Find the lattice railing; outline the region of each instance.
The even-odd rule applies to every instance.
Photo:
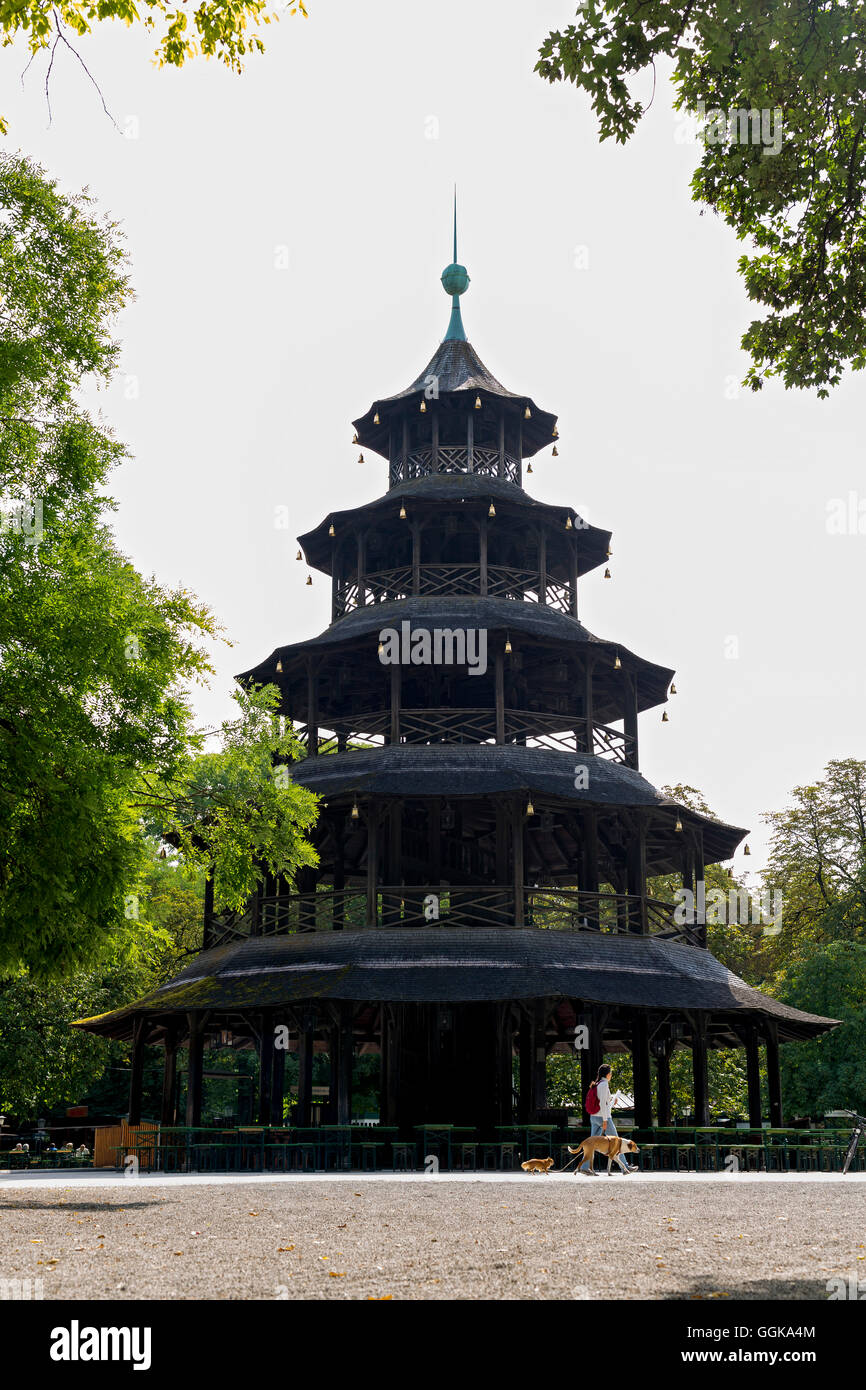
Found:
[[[383,885],[376,888],[374,916],[369,915],[367,891],[358,888],[321,890],[317,893],[258,896],[245,914],[221,914],[206,921],[205,948],[257,935],[264,936],[330,931],[406,927],[442,927],[531,929],[622,934],[647,934],[702,947],[702,929],[676,923],[674,903],[630,894],[596,893],[577,889],[525,887],[519,895],[512,885]]]
[[[439,445],[435,451],[432,446],[412,449],[406,457],[400,456],[390,462],[389,479],[392,486],[401,481],[407,481],[437,473],[473,473],[484,476],[499,477],[519,484],[521,475],[521,463],[516,457],[506,452],[501,454],[499,449],[486,446],[473,446],[471,451],[467,445]]]
[[[340,616],[358,607],[404,599],[413,593],[414,578],[413,567],[409,565],[365,575],[362,604],[361,587],[355,579],[338,585],[335,594],[335,615]],[[421,595],[482,595],[481,564],[423,564],[418,569],[418,590]],[[487,571],[487,596],[540,603],[540,576],[538,571],[490,564]],[[567,613],[571,612],[570,585],[566,582],[556,582],[546,579],[546,602],[548,607]]]

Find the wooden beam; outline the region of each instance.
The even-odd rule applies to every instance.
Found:
[[[208,1014],[189,1012],[187,1016],[188,1028],[188,1059],[186,1113],[186,1127],[197,1128],[201,1123],[203,1079],[203,1056],[205,1029]]]
[[[633,1016],[632,1035],[632,1046],[635,1112],[635,1123],[640,1128],[649,1128],[652,1124],[652,1096],[648,1017],[644,1010],[637,1010]]]

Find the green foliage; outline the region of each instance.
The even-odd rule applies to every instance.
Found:
[[[785,1002],[805,1011],[844,1020],[840,1028],[815,1040],[788,1045],[781,1050],[783,1080],[787,1105],[798,1113],[818,1116],[831,1109],[855,1109],[860,1113],[866,1112],[866,944],[850,941],[836,941],[819,946],[792,963],[781,977],[778,994]]]
[[[241,72],[247,54],[265,52],[257,27],[278,20],[280,15],[263,0],[200,0],[194,9],[178,8],[167,0],[145,0],[137,5],[128,0],[57,0],[48,6],[40,0],[0,0],[0,31],[3,47],[22,40],[32,56],[49,49],[52,58],[60,43],[76,52],[71,41],[91,33],[95,21],[118,20],[129,27],[138,21],[158,39],[154,57],[158,66],[169,65],[179,67],[194,56],[215,57],[234,72]],[[288,0],[288,14],[307,16],[303,0]],[[7,132],[7,123],[0,116],[0,134]]]
[[[866,5],[860,0],[842,6],[833,0],[772,0],[746,7],[734,0],[652,0],[636,7],[630,0],[586,0],[573,24],[547,36],[535,69],[549,81],[570,80],[589,95],[602,139],[629,140],[648,105],[633,93],[630,81],[642,73],[641,91],[655,91],[656,61],[672,60],[675,109],[710,116],[692,185],[693,197],[718,213],[751,248],[737,262],[749,297],[763,309],[743,334],[742,346],[753,358],[745,382],[758,391],[767,377],[779,375],[787,387],[816,387],[820,397],[838,383],[846,363],[858,371],[866,362],[866,255],[866,228],[862,211],[866,162]],[[756,139],[748,112],[767,112],[767,129]],[[765,140],[774,119],[781,122],[781,139]]]

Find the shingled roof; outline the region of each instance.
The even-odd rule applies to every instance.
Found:
[[[201,953],[174,979],[133,1005],[73,1025],[114,1038],[130,1037],[135,1015],[168,1015],[188,1010],[248,1010],[314,999],[369,1001],[486,1001],[563,996],[587,1002],[642,1008],[710,1011],[730,1015],[757,1015],[776,1021],[782,1042],[814,1037],[836,1026],[836,1020],[801,1012],[751,988],[707,951],[650,937],[532,929],[460,929],[428,926],[415,929],[384,929],[251,938]]]

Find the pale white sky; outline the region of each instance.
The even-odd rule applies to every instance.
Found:
[[[791,786],[818,778],[828,758],[866,755],[863,720],[866,656],[861,636],[866,536],[827,534],[830,499],[866,495],[862,443],[866,379],[849,377],[827,403],[771,385],[757,398],[735,387],[748,365],[737,344],[751,313],[734,266],[742,249],[726,226],[690,201],[688,182],[696,157],[661,82],[652,108],[629,147],[600,146],[585,98],[533,75],[537,47],[548,30],[570,22],[572,3],[444,0],[430,8],[393,0],[310,0],[310,19],[286,19],[266,31],[267,53],[237,78],[212,61],[165,72],[151,67],[148,37],[115,25],[80,47],[126,137],[115,131],[73,57],[58,50],[52,87],[53,125],[48,129],[42,59],[20,84],[23,49],[0,51],[0,106],[11,122],[7,146],[32,154],[69,190],[86,184],[126,232],[137,298],[119,322],[125,373],[101,399],[102,410],[134,456],[115,478],[118,540],[140,569],[192,588],[220,614],[235,647],[218,651],[215,682],[198,702],[207,723],[228,712],[231,677],[282,644],[315,634],[329,622],[328,582],[295,562],[296,538],[335,506],[355,506],[386,491],[387,465],[371,454],[359,468],[349,423],[376,398],[404,389],[426,363],[447,328],[449,306],[438,279],[450,256],[451,184],[460,185],[460,255],[473,280],[462,306],[468,337],[496,377],[559,415],[559,459],[542,456],[527,484],[535,497],[573,505],[595,524],[613,529],[613,583],[596,573],[582,582],[581,617],[590,629],[678,672],[667,726],[656,712],[641,717],[642,770],[655,785],[682,780],[702,789],[718,815],[753,829],[751,869],[762,865],[761,811],[784,805]],[[279,506],[289,506],[290,531],[273,524]]]

